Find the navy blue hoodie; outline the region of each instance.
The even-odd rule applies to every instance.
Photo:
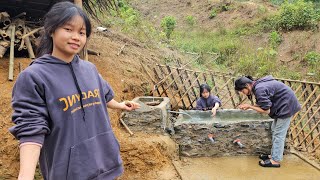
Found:
[[[253,92],[256,98],[256,104],[261,108],[265,110],[270,109],[269,116],[274,119],[279,118],[287,118],[292,116],[301,109],[301,107],[292,89],[288,86],[283,83],[276,80],[271,76],[266,76],[254,82],[253,88]]]
[[[197,100],[196,107],[195,109],[200,110],[211,110],[215,105],[215,103],[219,103],[220,107],[221,105],[221,100],[216,96],[210,95],[208,96],[210,97],[206,98],[201,97]]]
[[[14,111],[12,119],[16,125],[10,128],[10,132],[22,143],[27,142],[33,142],[42,144],[42,147],[39,160],[42,174],[45,180],[64,180],[113,179],[118,176],[123,172],[122,161],[120,157],[119,145],[111,128],[109,117],[106,107],[106,103],[113,99],[114,94],[108,83],[99,75],[95,66],[91,62],[80,60],[78,56],[75,56],[71,63],[67,63],[50,55],[44,55],[36,60],[20,74],[15,84],[13,91],[12,104]]]

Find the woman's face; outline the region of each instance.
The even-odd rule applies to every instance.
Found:
[[[247,84],[245,88],[240,91],[242,93],[248,96],[249,95],[251,95],[251,86]]]
[[[53,55],[59,58],[66,59],[72,59],[74,55],[80,52],[80,51],[84,46],[86,42],[86,27],[84,22],[81,16],[80,17],[79,15],[72,18],[71,21],[56,29],[54,33],[52,34],[53,44],[53,50],[52,55]]]
[[[201,94],[203,98],[207,99],[208,98],[210,94],[208,90],[206,89],[205,88]]]

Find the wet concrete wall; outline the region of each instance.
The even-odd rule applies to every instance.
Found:
[[[161,109],[151,109],[148,111],[137,111],[127,112],[123,113],[122,118],[123,120],[131,130],[136,131],[140,131],[154,133],[161,133],[163,132],[163,128],[162,113]]]
[[[166,97],[158,97],[144,96],[142,97],[137,97],[131,101],[133,101],[140,104],[141,108],[134,111],[122,113],[122,118],[129,128],[134,131],[140,131],[154,133],[163,133],[165,129],[173,129],[173,125],[169,118],[168,110],[170,109],[170,99]]]
[[[179,145],[179,151],[181,155],[186,156],[218,156],[241,155],[253,155],[263,153],[270,153],[271,145],[271,120],[262,120],[264,121],[256,120],[258,121],[240,122],[226,124],[214,123],[210,124],[206,123],[187,123],[178,125],[174,127],[175,133],[172,137]],[[207,136],[212,136],[213,140]],[[236,143],[240,141],[240,144]]]

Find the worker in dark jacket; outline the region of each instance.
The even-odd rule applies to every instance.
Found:
[[[267,154],[263,154],[258,157],[263,160],[258,163],[264,167],[280,167],[280,161],[282,160],[283,156],[284,147],[287,131],[290,125],[290,121],[293,115],[299,111],[301,107],[292,89],[283,83],[276,80],[271,76],[267,76],[257,80],[254,80],[249,76],[239,78],[235,82],[235,90],[241,92],[246,95],[250,96],[254,95],[256,99],[256,105],[244,104],[239,105],[239,108],[245,110],[252,109],[258,112],[267,114],[274,119],[271,129],[272,129],[272,144],[271,155]]]
[[[210,95],[211,88],[206,84],[202,84],[200,87],[200,97],[197,101],[196,109],[199,110],[211,110],[213,116],[217,115],[216,114],[216,110],[221,106],[221,101],[218,97],[211,94]]]

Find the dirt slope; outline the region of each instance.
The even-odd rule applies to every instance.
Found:
[[[178,20],[177,26],[180,27],[187,26],[186,17],[189,16],[193,16],[196,21],[196,26],[207,30],[214,31],[219,27],[223,27],[227,29],[235,27],[241,23],[245,22],[249,22],[258,18],[263,17],[263,13],[260,11],[265,11],[272,14],[276,9],[274,6],[268,3],[260,3],[248,1],[241,2],[232,0],[211,0],[207,1],[199,0],[170,0],[172,1],[164,0],[151,0],[145,1],[133,0],[129,3],[148,19],[153,22],[157,25],[160,26],[161,19],[166,16],[173,16]],[[229,10],[218,13],[216,17],[211,19],[209,17],[212,10],[222,8],[220,7],[224,5],[229,6]]]

